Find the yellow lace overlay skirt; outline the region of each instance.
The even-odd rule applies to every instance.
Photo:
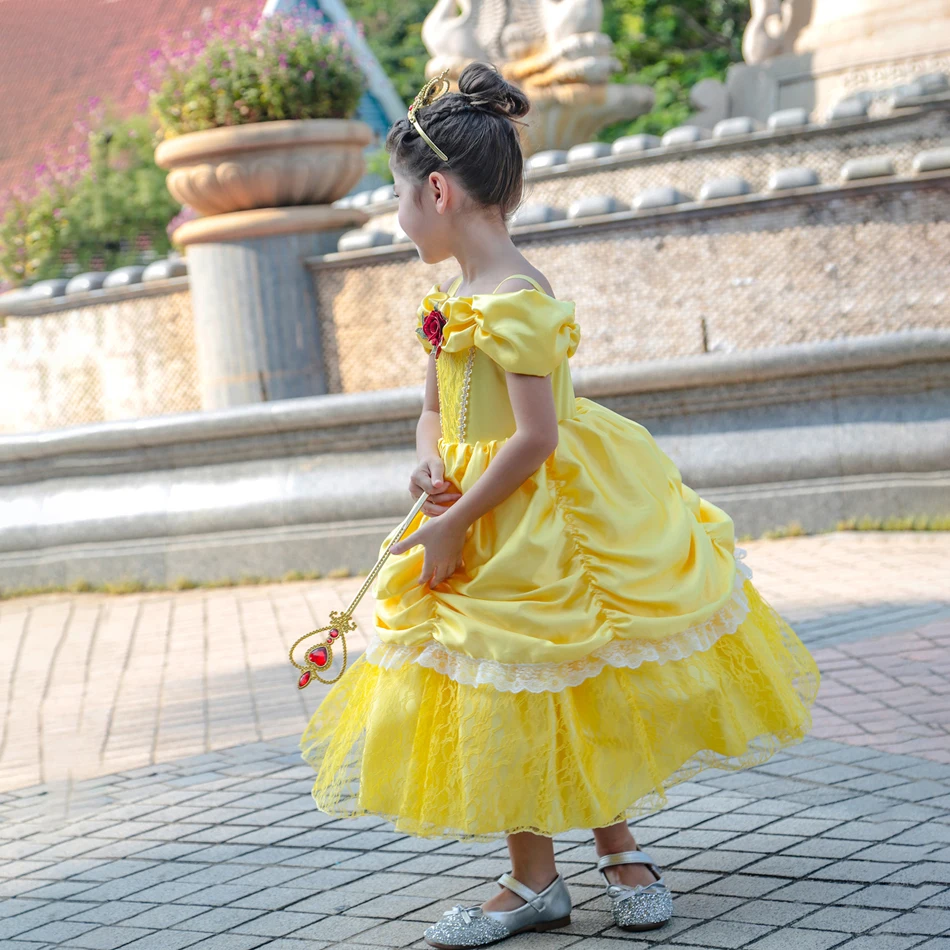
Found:
[[[682,658],[666,662],[643,662],[634,668],[609,665],[575,685],[555,691],[506,690],[487,685],[464,685],[442,672],[410,660],[387,667],[361,656],[325,699],[302,737],[303,756],[317,771],[312,793],[319,810],[341,817],[376,815],[390,819],[399,831],[425,837],[490,840],[518,830],[552,835],[572,829],[601,827],[661,808],[666,789],[708,767],[735,769],[757,764],[807,734],[819,677],[813,659],[786,623],[764,602],[748,579],[740,592],[749,609],[735,630]]]

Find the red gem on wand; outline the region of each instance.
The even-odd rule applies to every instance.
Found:
[[[309,683],[311,679],[311,675],[310,671],[304,671],[300,677],[298,681],[298,689],[302,689],[306,687]]]
[[[339,637],[340,633],[338,629],[334,628],[329,631],[329,635],[330,639],[335,639]]]
[[[308,660],[318,667],[324,667],[328,662],[329,656],[327,648],[322,646],[312,651],[308,655]]]

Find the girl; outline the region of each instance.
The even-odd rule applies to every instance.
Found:
[[[369,647],[328,695],[303,735],[304,756],[318,772],[312,794],[319,809],[336,816],[381,815],[405,833],[432,838],[487,839],[506,836],[513,872],[498,879],[503,889],[480,907],[455,907],[424,934],[437,949],[483,946],[519,933],[567,926],[572,902],[555,864],[552,836],[570,829],[591,828],[616,923],[629,930],[653,929],[671,919],[672,899],[658,868],[638,847],[626,822],[662,806],[666,789],[708,767],[735,769],[759,763],[807,732],[819,672],[798,638],[758,595],[736,553],[732,519],[683,484],[679,472],[643,427],[587,399],[574,397],[568,361],[580,342],[573,303],[557,299],[547,278],[521,255],[506,232],[505,219],[521,199],[523,166],[516,121],[529,110],[526,97],[486,64],[472,64],[460,75],[458,93],[445,93],[442,78],[429,83],[388,137],[401,225],[428,264],[455,258],[462,275],[429,291],[419,308],[417,333],[429,356],[424,405],[417,429],[418,464],[409,491],[430,496],[377,577],[375,631]]]

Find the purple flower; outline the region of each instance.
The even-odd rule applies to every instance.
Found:
[[[148,56],[150,64],[154,64],[157,61],[162,58],[162,51],[156,48],[149,50]]]
[[[305,82],[309,83],[314,81],[315,75],[313,70],[309,70],[305,73],[304,78]]]

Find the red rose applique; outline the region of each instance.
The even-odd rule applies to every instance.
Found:
[[[423,333],[430,344],[435,347],[436,357],[440,355],[443,339],[443,329],[447,321],[441,310],[433,309],[424,317],[422,328]]]

